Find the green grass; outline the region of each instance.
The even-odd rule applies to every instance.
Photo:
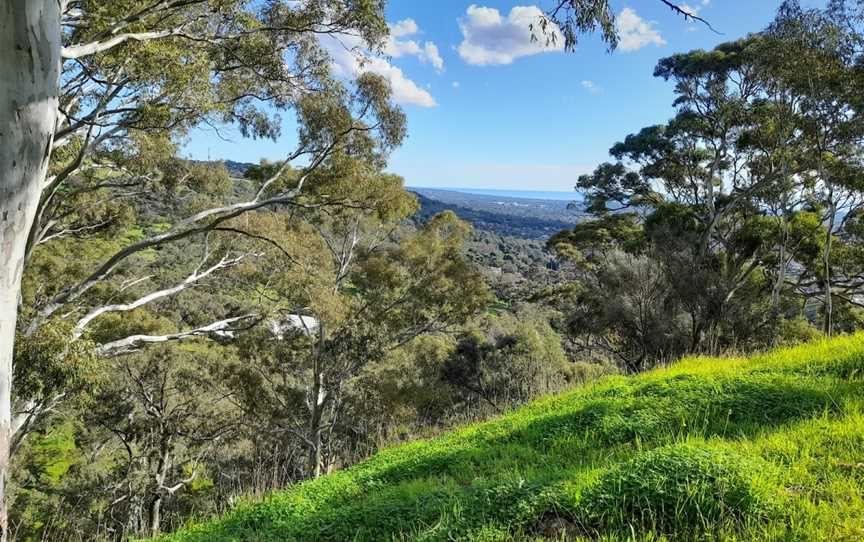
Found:
[[[195,524],[162,539],[166,542],[277,541],[440,541],[575,540],[608,541],[711,540],[864,541],[864,334],[825,341],[745,359],[692,358],[637,377],[609,377],[566,394],[541,400],[496,420],[466,427],[438,438],[387,449],[356,466],[257,500],[242,503],[223,518]]]

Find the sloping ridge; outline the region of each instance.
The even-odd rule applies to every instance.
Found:
[[[692,358],[640,376],[607,378],[562,395],[541,400],[494,421],[469,426],[437,438],[386,449],[361,464],[256,501],[242,503],[224,517],[196,524],[162,539],[168,541],[379,541],[402,540],[864,540],[864,334],[832,339],[744,359]]]

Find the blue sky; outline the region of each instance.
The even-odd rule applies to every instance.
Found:
[[[397,98],[408,115],[408,140],[392,155],[389,170],[403,176],[409,186],[544,190],[571,190],[579,174],[587,172],[606,159],[608,150],[615,142],[645,126],[662,122],[672,116],[672,84],[651,77],[656,60],[677,52],[713,46],[763,28],[772,19],[780,0],[690,0],[683,5],[710,21],[723,35],[717,35],[698,23],[686,22],[656,0],[613,2],[624,39],[619,50],[610,55],[597,37],[583,36],[576,51],[569,53],[532,46],[524,23],[539,9],[547,8],[551,1],[390,0],[387,12],[393,35],[387,49],[388,55],[366,66],[390,79]],[[293,141],[293,127],[287,121],[279,141],[249,141],[228,130],[229,141],[222,141],[209,130],[194,131],[184,153],[192,157],[256,162],[263,158],[278,160],[288,152]],[[334,70],[346,74],[358,69],[356,62],[334,46]],[[818,0],[801,2],[809,6]]]

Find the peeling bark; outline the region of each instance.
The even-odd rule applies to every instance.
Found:
[[[57,0],[0,0],[0,119],[0,527],[3,541],[8,540],[6,493],[11,437],[11,383],[14,344],[21,277],[23,272],[25,248],[47,172],[52,145],[58,104],[61,42],[60,21],[60,6]]]

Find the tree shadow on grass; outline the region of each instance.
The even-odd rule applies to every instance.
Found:
[[[684,375],[658,379],[628,381],[578,397],[568,413],[544,415],[514,424],[520,416],[531,416],[530,411],[512,413],[513,420],[493,421],[475,432],[392,449],[367,462],[330,477],[304,483],[256,507],[231,514],[198,537],[187,537],[182,540],[391,540],[409,532],[424,532],[424,540],[452,537],[455,524],[465,529],[502,521],[511,524],[546,512],[543,495],[550,487],[574,475],[578,456],[602,457],[604,452],[635,442],[648,449],[691,436],[702,437],[747,438],[788,423],[828,413],[840,413],[847,397],[861,394],[862,385],[786,375],[746,373],[738,376],[711,377]],[[508,423],[513,425],[512,429],[498,430]]]
[[[404,461],[395,458],[380,469],[370,469],[358,478],[390,483],[421,476],[451,476],[457,478],[467,472],[482,472],[490,460],[502,456],[497,451],[510,445],[521,445],[543,455],[561,445],[610,448],[638,440],[644,446],[661,445],[688,435],[703,437],[748,438],[756,434],[773,430],[777,426],[826,413],[840,413],[847,397],[861,396],[864,385],[838,383],[828,387],[824,381],[798,378],[786,375],[746,375],[741,378],[730,377],[708,381],[698,377],[673,377],[674,382],[653,382],[630,386],[628,392],[585,397],[583,403],[566,413],[541,416],[506,433],[483,436],[446,446],[432,446],[423,457],[413,456]]]

